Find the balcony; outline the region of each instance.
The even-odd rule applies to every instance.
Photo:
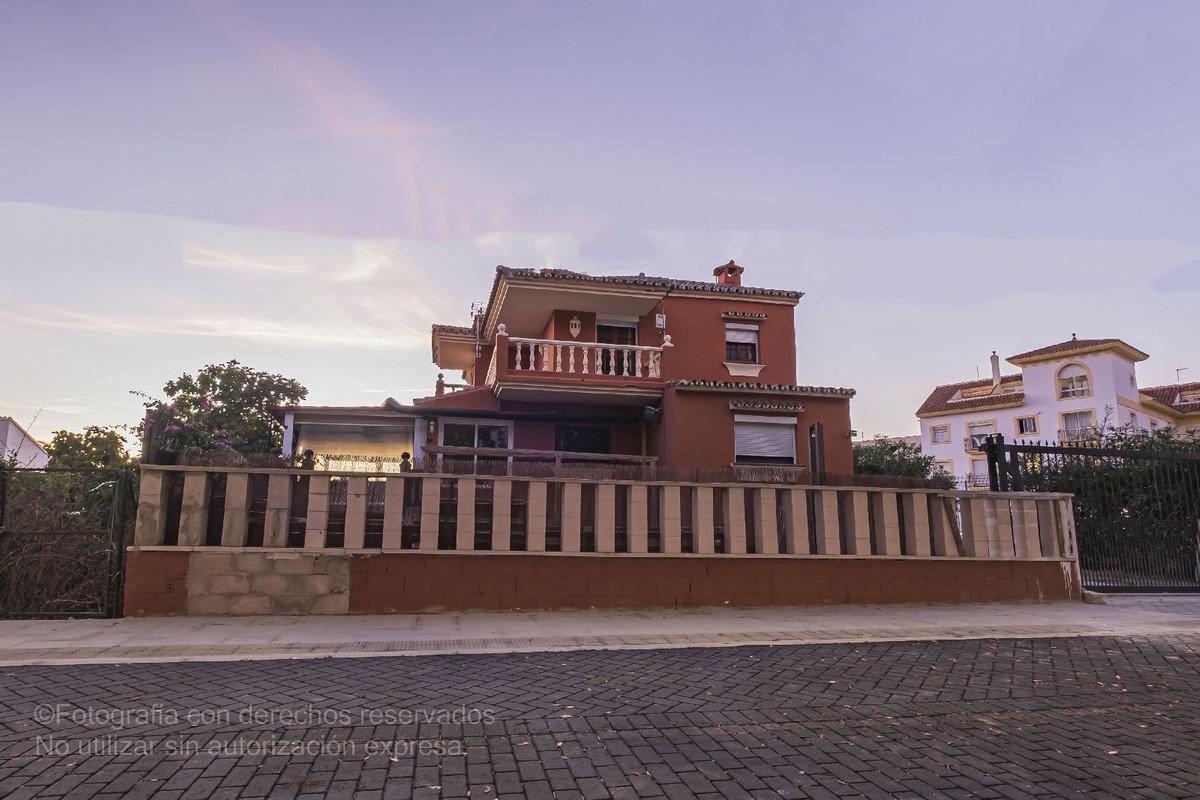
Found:
[[[985,433],[972,434],[966,437],[963,441],[964,450],[968,452],[978,452],[983,450],[989,436],[994,434],[990,431]]]
[[[502,324],[496,335],[496,343],[485,379],[485,385],[495,387],[497,393],[516,399],[556,400],[548,392],[555,393],[558,398],[578,400],[580,394],[604,396],[605,402],[622,396],[639,403],[662,394],[662,356],[665,349],[673,346],[670,335],[665,335],[661,347],[520,337],[508,336]]]
[[[1094,443],[1099,441],[1101,437],[1101,428],[1094,426],[1084,426],[1058,430],[1058,439],[1060,443],[1080,444],[1087,443]]]

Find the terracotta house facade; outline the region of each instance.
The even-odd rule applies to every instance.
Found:
[[[712,282],[644,276],[596,276],[560,269],[497,268],[488,300],[466,325],[438,324],[432,328],[432,360],[443,371],[434,394],[404,406],[391,400],[381,408],[294,407],[280,410],[287,428],[285,451],[300,457],[306,450],[338,467],[387,468],[408,452],[417,460],[451,462],[467,470],[521,461],[650,465],[681,470],[728,470],[748,466],[805,469],[813,475],[852,472],[850,389],[804,384],[798,380],[794,312],[803,294],[792,290],[757,288],[743,284],[743,267],[731,262],[714,269]]]

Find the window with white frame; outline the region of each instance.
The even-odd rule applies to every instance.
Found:
[[[995,423],[989,422],[968,423],[967,427],[968,439],[970,449],[979,450],[983,448],[987,437],[995,433]]]
[[[744,363],[755,364],[759,363],[759,326],[754,324],[736,323],[726,323],[725,361],[733,363]]]
[[[1070,412],[1062,415],[1064,429],[1069,433],[1077,433],[1092,427],[1094,423],[1094,416],[1092,411],[1088,410],[1086,411]]]
[[[751,415],[735,415],[734,427],[735,463],[744,464],[796,464],[796,419]]]
[[[1017,434],[1023,436],[1038,434],[1037,416],[1018,417],[1016,421]]]
[[[930,428],[930,439],[932,444],[944,444],[950,442],[950,425],[937,425]]]
[[[1091,395],[1090,379],[1087,371],[1081,364],[1068,364],[1058,371],[1059,398],[1066,398],[1086,396]]]

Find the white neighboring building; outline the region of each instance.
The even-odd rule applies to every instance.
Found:
[[[18,423],[13,418],[0,416],[0,460],[6,461],[10,458],[14,458],[19,467],[40,468],[45,467],[49,460],[49,455],[42,445],[38,442]]]
[[[1138,389],[1135,365],[1150,356],[1118,339],[1074,339],[1015,355],[1006,360],[1021,372],[1002,376],[999,356],[992,352],[992,377],[935,387],[916,414],[921,424],[921,449],[952,475],[987,483],[986,458],[981,449],[984,436],[999,432],[1007,441],[1026,440],[1056,443],[1092,440],[1101,425],[1147,431],[1166,426],[1187,430],[1200,428],[1200,382]]]

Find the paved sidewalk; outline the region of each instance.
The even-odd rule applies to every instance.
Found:
[[[1089,636],[1140,636],[1200,633],[1200,596],[1178,596],[1110,596],[1104,605],[1077,603],[1037,604],[854,606],[640,611],[494,612],[327,617],[137,618],[118,620],[0,621],[0,665],[162,662],[555,651],[591,649],[635,649],[998,638],[1035,638]]]

